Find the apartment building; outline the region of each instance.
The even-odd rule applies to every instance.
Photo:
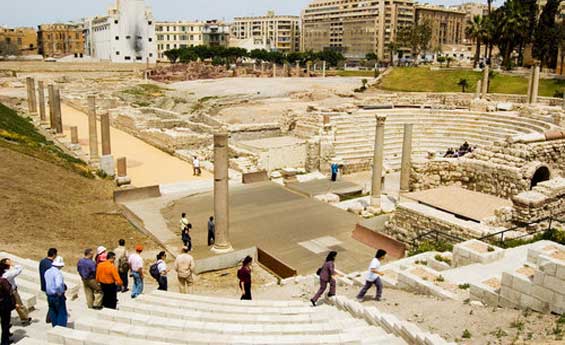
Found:
[[[388,44],[395,41],[399,30],[403,27],[412,26],[415,21],[415,11],[414,0],[314,0],[302,11],[301,50],[322,51],[328,49],[336,50],[342,52],[345,57],[352,59],[363,59],[367,53],[375,53],[380,60],[389,60],[391,53]],[[410,51],[405,48],[400,51]]]
[[[79,55],[84,54],[84,46],[83,25],[80,23],[57,23],[55,24],[43,24],[38,26],[37,39],[38,53],[46,57],[61,57],[74,54]]]
[[[148,62],[155,63],[157,56],[155,37],[155,25],[151,8],[146,5],[144,0],[116,0],[115,5],[108,10],[107,15],[85,19],[85,44],[87,54],[97,59],[120,63]]]
[[[37,42],[37,31],[33,28],[24,27],[14,28],[4,27],[0,26],[0,42],[5,42],[14,45],[21,55],[33,55],[38,53]]]
[[[164,54],[167,50],[201,45],[212,46],[228,46],[230,39],[230,26],[222,21],[214,20],[206,21],[188,21],[166,22],[160,22],[156,23],[156,31],[158,58],[160,60],[166,60]]]
[[[428,5],[416,5],[416,23],[420,24],[429,23],[432,29],[432,36],[430,46],[431,50],[437,50],[447,45],[464,45],[466,22],[466,13],[457,9],[448,7]]]
[[[280,51],[285,53],[299,51],[300,47],[300,26],[299,24],[300,18],[297,16],[275,15],[275,12],[269,11],[265,16],[243,17],[235,17],[231,27],[232,38],[238,40],[246,40],[253,39],[253,43],[262,46],[270,46],[272,50]]]

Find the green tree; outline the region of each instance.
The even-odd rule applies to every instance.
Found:
[[[499,48],[503,60],[502,64],[508,69],[511,69],[512,65],[512,54],[520,45],[523,41],[527,39],[527,31],[523,29],[526,28],[528,24],[528,18],[525,14],[524,9],[519,0],[507,0],[505,4],[492,13],[491,20],[494,24],[494,33],[493,31],[494,42]]]
[[[559,7],[562,0],[548,0],[541,14],[537,28],[535,32],[535,37],[533,51],[533,55],[542,62],[543,65],[551,68],[555,68],[557,61],[557,54],[560,42],[560,28],[556,21],[556,18],[559,13]]]
[[[386,47],[389,52],[390,60],[390,66],[393,66],[394,64],[394,57],[400,48],[400,45],[397,43],[393,41],[392,41],[388,43],[387,42]]]
[[[414,56],[415,54],[415,63],[418,64],[421,53],[427,51],[430,45],[432,34],[432,27],[429,21],[421,24],[417,24],[409,27],[404,27],[400,29],[398,33],[400,45],[407,47],[410,47]]]
[[[485,38],[486,32],[485,25],[485,21],[482,16],[475,16],[467,23],[466,34],[475,41],[476,49],[474,59],[474,67],[477,68],[479,64],[481,49],[481,43]]]
[[[449,68],[451,64],[452,63],[456,60],[453,57],[449,56],[446,59],[447,64],[447,68]]]
[[[444,62],[445,63],[447,60],[448,59],[444,56],[438,56],[437,59],[436,59],[439,64],[440,62],[440,66],[442,66]]]
[[[467,79],[460,79],[458,83],[458,86],[462,87],[462,93],[464,93],[466,92],[466,88],[469,86]]]
[[[165,51],[164,54],[169,60],[172,64],[174,64],[179,60],[181,51],[178,49],[170,49],[172,50]]]
[[[11,55],[17,56],[21,54],[21,53],[16,45],[10,42],[4,41],[0,41],[0,56],[13,56]]]

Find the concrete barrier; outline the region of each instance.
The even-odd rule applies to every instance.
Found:
[[[196,261],[196,268],[195,273],[198,274],[207,272],[220,270],[233,267],[239,265],[244,258],[249,255],[257,259],[257,249],[258,248],[254,247],[249,248],[231,252],[226,254],[214,256],[199,260]]]
[[[137,188],[122,190],[118,190],[114,191],[113,200],[117,203],[121,203],[130,201],[146,199],[151,198],[156,198],[161,196],[160,187],[157,185],[152,186]]]
[[[245,184],[249,184],[268,181],[270,180],[266,171],[258,171],[260,172],[246,173],[242,174],[242,183]]]

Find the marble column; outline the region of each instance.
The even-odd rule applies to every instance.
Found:
[[[296,77],[300,77],[301,76],[300,69],[300,63],[298,60],[296,63]]]
[[[31,86],[32,106],[33,110],[32,112],[33,114],[37,114],[38,104],[37,98],[36,87],[35,79],[32,78],[31,81]]]
[[[78,127],[76,126],[72,126],[70,127],[71,139],[71,144],[75,145],[78,144],[79,144],[78,133]]]
[[[41,123],[46,123],[47,121],[46,112],[45,101],[45,97],[44,82],[42,81],[38,81],[38,95],[40,119]]]
[[[326,61],[323,61],[322,64],[322,77],[325,78],[326,76]]]
[[[532,85],[532,89],[531,102],[532,104],[536,104],[538,99],[539,91],[540,70],[540,65],[538,64],[537,63],[534,69],[534,73]]]
[[[54,102],[55,124],[55,129],[57,134],[63,134],[63,127],[62,112],[61,105],[60,90],[58,87],[54,87]]]
[[[87,97],[88,103],[88,116],[89,138],[89,146],[90,160],[99,160],[98,147],[97,127],[96,104],[96,97],[93,95]]]
[[[530,73],[528,81],[527,101],[526,103],[530,104],[532,99],[532,90],[534,74],[534,68],[533,66],[530,70]]]
[[[376,126],[375,141],[372,174],[371,207],[377,210],[381,209],[381,198],[383,169],[384,149],[384,135],[386,116],[376,115]]]
[[[413,124],[404,124],[404,134],[402,152],[401,166],[400,189],[401,193],[406,193],[410,191],[410,176],[412,165],[412,146],[413,128]]]
[[[34,113],[37,111],[32,107],[34,106],[33,101],[33,96],[32,96],[34,91],[33,88],[33,80],[31,77],[27,77],[26,79],[27,99],[28,111],[33,114]]]
[[[272,68],[272,72],[273,78],[276,78],[277,76],[277,64],[275,63],[273,63]]]
[[[48,87],[49,117],[49,127],[51,130],[55,130],[56,126],[56,116],[54,104],[55,102],[55,89],[53,84],[49,84]]]
[[[487,93],[488,95],[489,77],[490,69],[489,65],[485,65],[484,72],[483,72],[482,91],[482,99],[486,99]]]
[[[475,99],[478,100],[481,98],[482,85],[482,81],[480,80],[478,80],[477,83],[475,95]]]
[[[214,134],[214,213],[216,224],[215,243],[211,251],[218,253],[228,252],[233,250],[229,237],[229,185],[229,157],[228,132]]]
[[[110,118],[108,113],[100,115],[101,123],[101,129],[102,151],[102,155],[100,158],[100,168],[109,176],[115,176],[115,163],[111,151],[110,126]]]
[[[126,157],[121,157],[117,159],[117,174],[116,181],[115,181],[118,186],[122,186],[131,184],[131,179],[128,177],[127,172],[127,161]]]

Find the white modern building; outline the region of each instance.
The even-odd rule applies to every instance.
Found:
[[[97,59],[123,63],[134,62],[146,62],[155,63],[157,58],[157,46],[155,36],[155,25],[151,8],[146,5],[144,0],[116,0],[115,6],[109,9],[107,16],[99,16],[86,19],[85,24],[85,53]]]

